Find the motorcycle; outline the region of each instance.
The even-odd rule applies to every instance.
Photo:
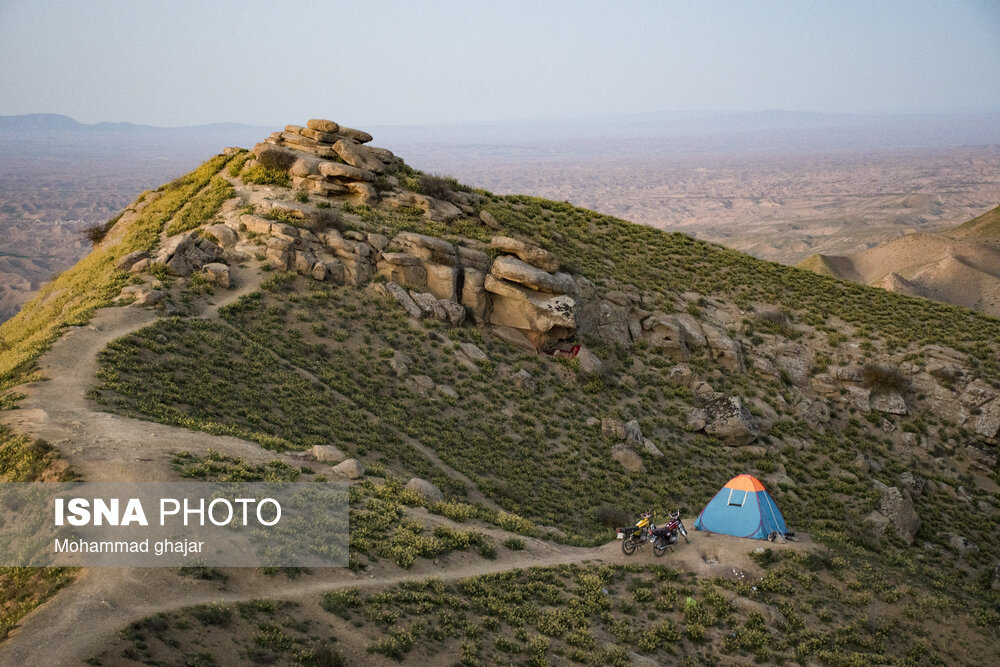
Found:
[[[622,541],[622,551],[627,555],[632,555],[640,546],[652,541],[655,556],[660,557],[677,543],[680,536],[684,537],[686,543],[689,543],[688,534],[678,511],[670,514],[670,521],[664,526],[658,529],[652,521],[652,511],[645,512],[640,517],[639,521],[633,526],[617,529],[617,538]]]
[[[683,536],[685,543],[689,543],[687,532],[680,515],[680,510],[670,514],[670,521],[664,526],[658,529],[654,528],[651,532],[654,555],[658,557],[662,556],[667,550],[672,549],[673,545],[678,542],[679,536]]]
[[[640,546],[646,543],[650,539],[651,531],[655,526],[652,522],[652,510],[640,514],[640,518],[634,526],[624,527],[617,529],[617,538],[622,541],[622,550],[627,555],[631,555]]]

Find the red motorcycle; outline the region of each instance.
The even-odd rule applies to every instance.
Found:
[[[689,543],[687,532],[680,515],[680,510],[670,514],[670,521],[665,525],[659,528],[654,528],[650,533],[653,544],[654,555],[658,557],[662,556],[667,550],[672,549],[673,545],[678,542],[679,536],[683,536],[685,543]]]

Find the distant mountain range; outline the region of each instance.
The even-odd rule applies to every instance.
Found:
[[[482,146],[569,145],[578,150],[603,151],[613,147],[617,152],[625,141],[629,149],[648,152],[670,149],[679,151],[698,150],[768,151],[781,150],[879,149],[1000,144],[1000,113],[859,115],[770,110],[753,112],[665,112],[558,119],[527,119],[502,122],[407,126],[378,126],[371,128],[381,142],[409,149],[430,143],[466,149]],[[217,123],[178,127],[161,127],[123,122],[81,123],[65,115],[41,113],[0,117],[0,146],[30,140],[36,149],[41,138],[89,140],[116,137],[131,140],[180,142],[181,146],[211,139],[211,146],[219,146],[219,141],[250,145],[280,127],[232,123]]]
[[[0,132],[64,131],[85,132],[129,131],[134,132],[166,132],[189,131],[215,132],[229,130],[251,130],[258,132],[267,127],[236,123],[214,123],[190,126],[172,127],[163,127],[125,122],[101,122],[93,124],[80,123],[71,117],[59,114],[38,113],[21,115],[0,116]]]

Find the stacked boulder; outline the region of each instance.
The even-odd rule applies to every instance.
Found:
[[[367,204],[378,196],[374,186],[378,174],[384,173],[388,165],[399,161],[388,149],[366,146],[373,138],[369,133],[342,126],[330,120],[310,119],[305,127],[289,124],[284,131],[272,133],[265,141],[256,145],[253,150],[259,163],[265,166],[289,171],[293,188],[326,196],[346,196],[352,203]]]
[[[506,236],[494,236],[488,247],[499,254],[483,276],[482,290],[488,295],[488,311],[484,318],[491,324],[516,329],[538,347],[547,340],[567,338],[576,332],[578,311],[576,282],[570,274],[559,271],[560,261],[550,252]],[[478,291],[478,285],[469,291]]]

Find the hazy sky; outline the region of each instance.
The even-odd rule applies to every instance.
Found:
[[[709,0],[632,2],[458,1],[337,2],[163,1],[0,0],[0,115],[40,112],[64,113],[84,122],[125,121],[168,126],[223,121],[276,125],[321,115],[359,126],[487,121],[539,117],[572,117],[666,110],[793,110],[847,112],[1000,111],[1000,0],[786,2],[774,0],[719,2]]]

